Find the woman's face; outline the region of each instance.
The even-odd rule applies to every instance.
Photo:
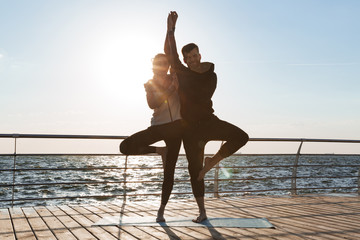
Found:
[[[168,72],[169,66],[169,62],[168,62],[166,57],[162,56],[160,57],[158,57],[153,60],[153,70],[154,74],[166,74]]]

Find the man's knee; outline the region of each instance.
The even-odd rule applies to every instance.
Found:
[[[241,137],[243,145],[245,145],[249,140],[249,136],[246,132],[242,131],[242,137]]]
[[[238,128],[238,129],[236,132],[235,130],[233,136],[233,140],[234,140],[239,143],[239,145],[243,146],[244,145],[249,141],[249,137],[247,133],[242,130],[243,129]]]

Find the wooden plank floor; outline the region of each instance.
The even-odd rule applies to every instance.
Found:
[[[0,240],[15,239],[63,239],[67,240],[76,239],[191,239],[360,239],[360,196],[298,196],[296,197],[246,197],[211,199],[206,199],[207,213],[209,217],[265,218],[269,220],[275,227],[275,229],[235,228],[178,227],[141,227],[125,226],[121,227],[113,226],[93,226],[91,225],[106,216],[119,216],[122,206],[104,202],[100,205],[73,205],[51,206],[29,207],[0,209]],[[171,200],[167,206],[166,216],[170,217],[183,216],[181,217],[195,216],[197,212],[196,203],[192,200]],[[127,202],[123,212],[125,216],[155,216],[159,202]]]

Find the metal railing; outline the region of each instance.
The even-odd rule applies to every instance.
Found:
[[[127,184],[136,183],[161,183],[161,180],[156,181],[152,180],[146,181],[142,180],[132,181],[126,179],[126,171],[130,169],[135,170],[152,170],[157,168],[141,167],[128,167],[128,159],[126,156],[124,167],[101,167],[69,168],[16,168],[16,160],[17,156],[27,156],[56,155],[60,156],[77,155],[123,156],[120,154],[88,154],[84,153],[78,154],[21,154],[17,153],[17,139],[23,138],[36,139],[93,139],[116,140],[123,140],[126,136],[87,135],[57,135],[35,134],[0,134],[0,138],[14,139],[14,154],[0,154],[0,156],[8,156],[13,157],[13,168],[4,168],[0,167],[0,173],[5,172],[12,172],[12,183],[0,183],[0,188],[11,188],[12,194],[11,199],[0,199],[0,202],[10,202],[13,207],[14,202],[27,201],[62,199],[93,198],[103,199],[120,197],[133,196],[159,195],[162,193],[139,193],[131,194],[127,193]],[[314,164],[299,164],[299,157],[306,155],[327,155],[325,154],[302,154],[301,150],[304,142],[339,143],[360,143],[360,140],[322,139],[281,138],[252,138],[248,141],[259,142],[296,142],[300,143],[296,154],[235,154],[241,156],[256,156],[279,155],[295,156],[293,164],[284,165],[238,166],[224,166],[216,165],[213,179],[205,179],[214,183],[213,191],[207,191],[206,193],[215,195],[213,197],[220,197],[220,194],[241,193],[256,193],[276,191],[290,191],[291,194],[297,194],[301,190],[332,189],[357,189],[357,193],[360,194],[360,164],[339,164],[325,165],[328,167],[338,167],[336,168],[349,167],[356,168],[358,173],[357,176],[351,175],[335,176],[298,176],[298,167],[324,167],[324,165]],[[21,198],[15,198],[15,189],[18,187],[41,186],[64,185],[76,185],[123,184],[124,193],[119,194],[66,196],[34,198],[35,197]],[[89,181],[67,182],[54,182],[16,183],[16,175],[21,172],[54,171],[94,171],[97,170],[104,170],[123,171],[124,179],[120,181]],[[219,172],[220,168],[242,169],[257,168],[276,168],[291,168],[292,172],[291,176],[253,178],[219,178]],[[276,180],[286,180],[291,179],[291,186],[287,188],[278,188],[254,190],[246,190],[240,189],[225,191],[219,191],[219,183],[226,181],[253,181]],[[297,179],[312,178],[329,178],[353,178],[357,177],[357,185],[351,186],[314,187],[298,188]],[[175,192],[174,194],[192,194],[189,192]],[[188,182],[189,180],[185,179],[183,180],[175,180],[175,182]],[[348,154],[332,154],[339,156]],[[177,169],[182,168],[186,167],[177,167]]]

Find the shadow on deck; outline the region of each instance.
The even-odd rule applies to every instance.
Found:
[[[239,197],[212,199],[206,199],[207,213],[209,217],[224,218],[265,218],[276,228],[221,228],[197,227],[127,226],[94,226],[93,224],[105,217],[118,216],[124,206],[124,216],[132,217],[139,216],[151,216],[155,218],[159,202],[127,202],[125,206],[106,203],[99,205],[67,205],[12,208],[0,209],[0,239],[102,239],[233,239],[360,239],[360,197],[356,195],[317,195],[315,196],[294,196]],[[171,200],[168,205],[165,217],[195,217],[197,213],[197,208],[194,200]]]

